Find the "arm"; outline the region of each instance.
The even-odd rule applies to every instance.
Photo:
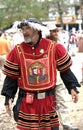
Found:
[[[1,94],[4,96],[5,96],[5,102],[7,113],[12,114],[10,113],[12,101],[14,98],[17,91],[18,85],[17,84],[17,80],[20,74],[20,70],[18,57],[17,53],[16,48],[13,48],[8,55],[4,65],[3,72],[6,76],[6,78],[5,78]]]
[[[78,98],[78,94],[79,92],[77,88],[77,87],[81,87],[81,86],[78,81],[73,72],[69,69],[65,72],[60,72],[61,77],[70,95],[71,93],[72,97],[72,98],[74,102],[77,102]]]
[[[10,111],[12,102],[14,98],[17,91],[17,80],[16,80],[6,77],[4,81],[3,88],[2,87],[1,95],[5,96],[5,103],[7,114],[8,112],[10,116],[11,115]]]
[[[73,73],[70,69],[71,64],[72,66],[72,61],[70,55],[69,55],[64,47],[65,46],[63,46],[59,44],[57,45],[56,43],[56,56],[55,54],[56,58],[55,56],[57,63],[57,68],[59,72],[60,70],[60,74],[63,81],[69,92],[72,96],[73,101],[76,102],[77,102],[78,98],[78,93],[77,95],[78,91],[76,87],[80,87],[80,84],[79,84],[77,79]]]
[[[60,72],[60,75],[64,83],[67,88],[69,93],[71,93],[71,89],[73,89],[78,93],[80,92],[77,90],[78,89],[76,88],[81,86],[78,81],[73,72],[69,69],[68,70],[64,72]]]

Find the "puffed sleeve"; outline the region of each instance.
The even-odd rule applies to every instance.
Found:
[[[7,58],[4,65],[3,72],[5,75],[11,78],[16,79],[18,78],[20,72],[19,67],[17,54],[16,49],[15,47],[9,54],[7,57]]]
[[[14,99],[16,93],[18,88],[17,80],[20,72],[18,61],[17,53],[15,48],[12,50],[11,51],[7,57],[7,58],[4,65],[3,72],[6,76],[5,80],[4,81],[3,87],[1,93],[1,95],[5,96],[5,105],[7,105],[9,101],[9,99]]]
[[[55,49],[56,47],[55,51],[56,49],[55,58],[57,62],[55,63],[57,63],[57,67],[58,71],[64,72],[65,71],[69,69],[72,64],[72,61],[70,56],[65,48],[62,44],[58,44],[58,43],[54,46],[56,46]]]
[[[63,45],[59,44],[56,44],[56,52],[55,56],[57,63],[57,68],[60,72],[61,78],[63,81],[69,93],[71,93],[71,89],[73,89],[78,93],[79,92],[77,88],[78,87],[80,87],[80,85],[76,77],[72,71],[71,72],[70,66],[72,65],[72,61],[70,56],[66,50]]]

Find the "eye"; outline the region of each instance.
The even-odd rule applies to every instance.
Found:
[[[28,29],[32,29],[30,28],[32,27],[26,26],[27,31]]]
[[[27,26],[23,26],[22,28],[22,32],[27,32],[25,31],[31,30],[31,27]]]

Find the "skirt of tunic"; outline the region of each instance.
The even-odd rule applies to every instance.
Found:
[[[51,130],[51,128],[56,127],[60,126],[59,125],[59,122],[58,117],[56,111],[56,104],[54,95],[50,96],[45,97],[47,98],[41,99],[35,99],[34,97],[34,100],[32,104],[30,104],[26,103],[26,99],[25,96],[22,100],[20,107],[20,109],[18,117],[17,128],[20,130]]]

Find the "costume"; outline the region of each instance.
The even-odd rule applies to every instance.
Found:
[[[2,68],[4,64],[4,62],[6,58],[6,56],[9,52],[9,42],[5,39],[1,37],[0,40],[0,68]]]
[[[6,57],[9,52],[10,47],[9,47],[9,42],[5,39],[3,37],[0,37],[0,80],[2,82],[3,81],[3,77],[4,77],[3,73],[2,73],[2,68],[3,68]],[[1,83],[0,84],[1,84]]]
[[[22,99],[22,103],[20,107],[19,118],[18,118],[18,128],[23,127],[24,129],[23,130],[26,130],[27,127],[27,130],[30,129],[32,127],[32,129],[37,129],[40,126],[41,129],[43,130],[43,127],[47,126],[47,130],[50,130],[50,126],[54,127],[53,126],[56,126],[59,125],[57,116],[56,111],[55,111],[56,105],[54,101],[54,96],[53,96],[54,95],[53,92],[51,96],[46,96],[46,98],[43,99],[40,98],[40,99],[36,99],[36,98],[34,98],[34,102],[32,103],[33,104],[27,105],[27,103],[26,103],[26,98],[25,97]],[[43,73],[42,75],[39,75],[42,76],[40,79],[40,81],[38,80],[38,76],[36,76],[36,78],[37,80],[36,81],[38,81],[38,84],[39,82],[45,83],[43,81],[49,82],[48,81],[46,81],[48,79],[51,80],[51,78],[49,79],[48,74],[47,75],[45,75],[45,77],[43,77],[43,74],[46,74],[46,71],[45,68],[48,70],[48,68],[46,68],[47,66],[45,67],[45,64],[39,64],[39,66],[38,66],[38,61],[36,61],[37,60],[36,58],[38,54],[40,56],[41,55],[41,56],[44,55],[45,61],[47,60],[47,58],[45,58],[45,55],[49,55],[49,53],[47,53],[48,51],[49,46],[51,43],[50,43],[51,41],[46,39],[43,39],[40,42],[37,48],[35,48],[35,50],[33,50],[33,47],[32,48],[27,44],[25,43],[20,44],[22,48],[22,50],[24,50],[24,52],[25,54],[24,54],[26,56],[28,54],[30,55],[30,58],[28,59],[27,60],[30,60],[31,57],[33,57],[33,55],[36,62],[35,62],[36,63],[31,65],[28,63],[28,65],[30,65],[29,70],[31,69],[31,71],[30,72],[32,73],[32,71],[34,72],[34,77],[35,75],[41,74],[40,72],[42,71],[42,73]],[[13,49],[9,55],[7,59],[6,63],[4,67],[6,67],[4,68],[4,73],[9,77],[13,78],[13,79],[17,79],[20,80],[19,76],[23,73],[22,69],[24,70],[25,68],[21,68],[22,66],[18,66],[21,65],[21,63],[23,63],[23,61],[21,62],[20,62],[17,54],[16,48]],[[46,65],[48,63],[48,64],[51,64],[51,68],[53,67],[54,69],[56,65],[56,62],[55,61],[57,61],[57,67],[60,71],[63,71],[69,68],[71,64],[71,60],[65,49],[64,49],[64,47],[61,45],[60,44],[57,44],[56,47],[54,47],[54,50],[56,48],[56,52],[55,55],[53,55],[53,59],[50,57],[50,58],[48,62],[46,62]],[[45,87],[43,87],[44,88],[44,90],[42,89],[42,91],[44,91],[44,92],[50,89],[50,88],[51,90],[54,89],[55,85],[53,83],[52,86],[49,88],[49,84],[48,87],[45,88]],[[35,92],[41,91],[41,89],[42,87],[40,88],[38,87],[38,89],[36,90],[37,87],[33,86],[33,90],[32,89],[30,91],[34,93]],[[46,53],[45,55],[40,53],[41,52],[41,48],[43,48],[44,49],[44,53]],[[21,89],[25,90],[27,88],[27,90],[29,91],[28,88],[30,89],[28,86],[25,86],[25,88],[23,88],[21,87]],[[54,60],[55,59],[55,61],[54,61],[54,66],[52,66],[52,64],[51,63],[53,62],[50,62],[50,60]],[[41,112],[43,108],[44,114],[41,115]],[[51,81],[52,83],[55,82],[55,78]],[[50,109],[50,116],[48,112],[48,108]],[[19,82],[19,85],[18,86],[20,87],[22,82]],[[51,108],[49,108],[50,104],[51,103]],[[42,69],[41,65],[44,65]],[[31,120],[35,120],[32,123]],[[52,52],[54,54],[55,51],[53,50],[54,52]],[[40,113],[40,116],[37,114]],[[34,51],[36,55],[34,55]],[[50,51],[52,51],[51,48]],[[43,63],[43,60],[42,60],[42,63]],[[66,61],[63,63],[63,61]],[[50,120],[51,120],[51,123],[50,123]],[[30,80],[31,81],[33,82],[32,80]],[[60,49],[62,50],[60,51]],[[36,68],[37,66],[38,68]],[[55,73],[53,75],[57,73]],[[33,108],[31,109],[31,107]],[[29,119],[28,121],[27,119]],[[55,44],[52,44],[55,45]],[[28,52],[27,52],[28,49]],[[34,71],[33,71],[34,68]],[[51,101],[51,102],[48,102]],[[29,112],[29,113],[26,113]],[[32,68],[31,67],[32,66]],[[29,80],[28,81],[29,82]],[[47,104],[46,103],[47,102]],[[31,115],[30,114],[31,113]]]
[[[60,44],[55,44],[50,40],[45,38],[41,38],[41,35],[40,36],[38,42],[34,46],[30,46],[30,45],[24,42],[15,46],[15,47],[10,53],[7,58],[6,63],[5,63],[3,72],[8,77],[6,77],[2,91],[2,95],[6,96],[6,100],[9,98],[15,99],[14,98],[18,87],[19,89],[19,93],[17,103],[13,110],[15,111],[16,115],[15,117],[17,121],[17,127],[21,130],[39,130],[37,129],[44,130],[58,130],[59,123],[58,118],[56,111],[55,93],[56,79],[56,69],[63,73],[69,70],[70,67],[72,63],[71,59],[64,47]],[[29,26],[29,24],[34,25],[35,24],[31,24],[32,22],[33,21],[28,21],[27,23],[26,21],[21,24],[23,26]],[[16,114],[16,109],[19,109]],[[18,105],[18,102],[20,102],[20,105]],[[7,101],[5,103],[6,106],[7,102]],[[40,27],[39,25],[38,30]],[[39,31],[40,34],[42,33]]]

